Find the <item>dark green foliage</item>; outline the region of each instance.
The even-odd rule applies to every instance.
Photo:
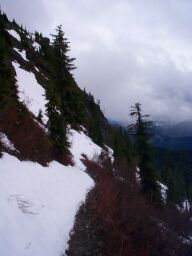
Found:
[[[160,149],[157,148],[155,151],[155,155],[156,163],[157,168],[161,170],[161,175],[163,183],[165,183],[168,187],[168,201],[171,202],[180,204],[184,199],[189,198],[187,199],[192,200],[191,193],[192,175],[191,171],[192,161],[192,153],[189,151],[175,151],[170,150]]]
[[[59,75],[63,75],[65,72],[65,78],[67,78],[68,73],[65,71],[70,71],[76,68],[73,63],[73,62],[75,59],[76,58],[71,58],[67,55],[70,50],[68,39],[64,37],[64,32],[62,31],[62,27],[60,24],[56,29],[56,34],[51,36],[53,37],[53,42],[52,44],[54,49],[55,65],[57,69],[61,71],[61,74],[57,74]]]
[[[25,27],[25,29],[17,27],[17,32],[19,33],[23,47],[27,50],[31,48],[33,43],[32,34],[29,33],[26,29]]]
[[[114,156],[115,158],[120,157],[124,157],[128,160],[126,161],[131,161],[132,156],[133,158],[132,145],[129,136],[128,131],[121,127],[114,129],[113,134],[113,144]]]
[[[133,146],[129,136],[128,132],[125,128],[121,127],[114,127],[112,133],[112,146],[114,154],[113,153],[114,159],[113,166],[115,171],[115,175],[121,177],[131,183],[135,183],[135,162],[133,150]]]
[[[87,102],[87,106],[91,114],[91,115],[88,120],[88,128],[90,136],[98,145],[102,146],[103,142],[103,137],[101,125],[102,125],[102,119],[101,112],[102,114],[99,104],[96,104],[94,98],[90,93],[88,95],[85,91],[84,94],[84,95]]]
[[[41,56],[42,56],[44,60],[50,61],[50,60],[52,57],[53,52],[51,47],[50,46],[50,42],[49,38],[46,38],[39,36],[36,35],[37,41],[41,46],[40,50],[39,52]]]
[[[9,51],[9,47],[7,43],[7,39],[8,37],[7,33],[5,29],[6,20],[6,16],[0,13],[0,86],[0,108],[10,105],[15,104],[18,98],[17,95],[17,91],[16,82],[9,59],[10,55]]]
[[[97,118],[93,116],[93,118],[92,116],[89,120],[89,132],[91,137],[93,138],[94,142],[101,146],[102,146],[103,142],[102,134],[101,129],[98,122],[97,123]]]
[[[53,82],[55,85],[58,95],[60,95],[60,105],[63,117],[67,123],[69,123],[73,125],[77,124],[81,124],[84,118],[84,107],[82,93],[78,90],[71,73],[72,70],[75,69],[73,62],[76,58],[71,58],[67,55],[70,49],[68,40],[64,37],[64,33],[62,30],[61,26],[58,26],[56,30],[57,34],[53,35],[53,44],[52,42],[53,52],[52,58],[53,70],[52,76],[53,78]]]
[[[173,166],[171,166],[171,162],[169,152],[166,157],[164,169],[163,167],[162,172],[162,178],[164,183],[168,186],[167,201],[169,202],[180,203],[182,200],[186,195],[185,191],[185,187],[184,180],[181,174],[177,173],[177,176],[174,172]]]
[[[40,108],[37,118],[37,120],[41,123],[43,123],[42,118],[43,118],[42,111]]]
[[[85,118],[85,108],[82,95],[72,84],[72,80],[71,82],[71,86],[70,86],[66,88],[65,101],[66,102],[65,107],[65,113],[67,122],[73,125],[80,124],[82,124]]]
[[[67,140],[66,122],[65,121],[62,117],[62,115],[59,108],[57,107],[58,105],[57,99],[54,90],[53,86],[49,85],[49,86],[46,92],[46,98],[48,102],[47,102],[46,106],[46,110],[48,118],[47,126],[49,135],[52,140],[54,145],[57,146],[60,151],[60,152],[65,154],[68,153],[68,148],[69,144]]]
[[[75,68],[72,63],[74,59],[70,59],[67,54],[69,50],[69,44],[67,40],[64,36],[61,26],[56,27],[56,35],[53,35],[52,52],[48,51],[49,47],[49,42],[45,40],[43,41],[44,43],[41,42],[41,53],[52,62],[53,67],[52,74],[52,85],[49,85],[47,95],[48,104],[47,105],[47,114],[49,118],[48,124],[48,128],[50,136],[54,140],[56,145],[61,149],[61,151],[66,153],[68,148],[69,144],[67,140],[67,130],[66,132],[67,124],[68,120],[69,122],[69,117],[72,111],[68,103],[74,100],[73,95],[71,89],[71,77],[70,71]],[[51,53],[47,55],[47,53]]]
[[[136,148],[138,156],[138,165],[140,169],[140,175],[141,179],[142,191],[145,194],[151,199],[157,201],[161,201],[161,197],[159,185],[157,183],[157,174],[154,163],[153,158],[151,146],[148,141],[149,141],[150,136],[149,131],[151,125],[151,121],[146,120],[147,115],[142,115],[141,105],[140,103],[136,103],[131,109],[130,116],[132,117],[136,117],[136,123],[130,126],[130,130],[134,132],[135,137],[136,141]]]

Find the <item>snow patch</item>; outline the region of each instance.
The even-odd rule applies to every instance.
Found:
[[[26,56],[26,51],[24,50],[21,51],[16,48],[12,48],[18,53],[19,53],[24,60],[28,61],[27,57]]]
[[[114,161],[114,155],[113,157],[114,153],[113,148],[112,150],[109,146],[105,145],[104,146],[106,149],[106,153],[107,151],[108,156],[111,160],[112,164]]]
[[[136,167],[135,178],[136,176],[136,180],[139,184],[141,181],[140,172],[140,168],[138,167]]]
[[[182,212],[186,212],[190,211],[191,207],[191,205],[188,199],[186,199],[179,205],[177,204],[176,206],[178,210]]]
[[[5,134],[1,132],[0,133],[0,140],[5,147],[9,150],[13,151],[17,151],[14,146],[11,142],[6,135],[7,134]]]
[[[71,129],[69,133],[69,140],[71,144],[70,150],[72,154],[74,157],[75,164],[79,169],[84,170],[85,170],[85,166],[83,164],[80,159],[82,159],[82,154],[84,154],[91,160],[96,156],[100,155],[102,150],[103,149],[96,144],[83,132],[78,132],[75,130]]]
[[[19,41],[21,41],[20,35],[14,30],[12,28],[11,30],[7,30],[10,35],[11,35]]]
[[[160,182],[158,180],[157,182],[160,187],[161,195],[164,202],[166,202],[167,196],[168,187]]]
[[[41,47],[40,44],[39,44],[36,42],[34,42],[33,45],[36,50],[39,51]]]
[[[186,211],[189,211],[191,207],[190,204],[189,200],[185,199],[187,200],[184,200],[182,204],[182,208]]]
[[[19,97],[21,101],[25,103],[31,112],[37,117],[39,113],[40,110],[42,110],[43,120],[44,123],[48,122],[47,121],[46,110],[45,106],[47,102],[45,98],[45,89],[39,84],[38,84],[36,79],[33,73],[25,71],[25,70],[21,68],[17,62],[12,62],[13,65],[15,69],[17,76],[17,82],[19,89]]]
[[[84,172],[75,167],[68,166],[64,166],[55,161],[51,162],[49,167],[44,167],[36,163],[25,161],[22,162],[15,157],[5,153],[0,160],[0,225],[0,240],[1,256],[17,255],[22,256],[40,256],[44,255],[49,256],[64,255],[65,249],[67,249],[67,242],[69,239],[69,233],[73,226],[75,215],[81,203],[85,200],[86,194],[94,184],[92,179]],[[87,145],[83,144],[86,140],[83,135],[79,136],[73,132],[76,137],[82,137],[81,142],[82,151]],[[78,149],[75,158],[79,156]]]
[[[39,70],[35,65],[34,68],[35,68],[38,73],[39,71]]]
[[[158,186],[159,185],[162,198],[163,202],[166,203],[167,195],[168,187],[162,183],[158,181],[157,182]],[[138,167],[136,167],[135,175],[136,179],[136,180],[139,184],[141,181],[140,168]]]

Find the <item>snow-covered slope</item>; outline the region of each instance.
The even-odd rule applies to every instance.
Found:
[[[12,30],[8,30],[8,33],[18,40],[19,42],[21,40],[20,36],[15,30],[11,29]]]
[[[41,109],[42,110],[43,120],[45,124],[47,121],[47,117],[45,113],[45,106],[47,102],[45,98],[45,89],[40,85],[38,83],[33,73],[25,71],[25,70],[21,68],[19,64],[16,62],[12,63],[15,69],[16,73],[16,77],[19,90],[19,97],[21,101],[25,103],[25,104],[32,113],[33,113],[36,117]]]
[[[4,147],[9,150],[13,151],[17,151],[14,146],[8,138],[4,133],[0,132],[0,140]]]
[[[24,50],[21,51],[16,48],[12,48],[26,61],[28,61],[27,57],[26,56],[26,51]]]
[[[37,42],[34,42],[33,45],[37,51],[39,51],[41,47]]]
[[[75,215],[79,207],[84,200],[89,189],[93,187],[94,183],[92,179],[83,171],[85,168],[80,160],[82,153],[86,154],[89,158],[93,158],[95,153],[99,154],[101,150],[91,139],[82,132],[70,130],[71,150],[74,156],[75,166],[64,166],[55,161],[51,162],[48,167],[44,167],[38,164],[27,161],[21,161],[5,152],[0,160],[0,242],[1,256],[9,256],[13,255],[18,256],[40,256],[44,255],[49,256],[61,256],[67,247],[67,242],[69,238],[69,233],[73,226]]]
[[[100,155],[102,148],[100,147],[96,144],[82,131],[83,132],[78,132],[75,130],[71,129],[69,133],[69,138],[71,145],[70,151],[74,157],[75,164],[79,169],[84,170],[85,168],[85,167],[81,161],[80,159],[82,158],[82,154],[84,154],[91,160],[96,156]]]

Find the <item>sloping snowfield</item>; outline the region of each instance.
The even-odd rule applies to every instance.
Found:
[[[26,61],[28,61],[27,57],[26,56],[26,51],[24,50],[21,51],[16,48],[12,48]]]
[[[47,102],[45,98],[45,89],[40,85],[38,83],[33,73],[25,71],[25,70],[21,68],[19,64],[16,62],[12,62],[13,65],[17,75],[16,77],[19,90],[19,96],[20,100],[24,102],[27,106],[30,111],[37,117],[40,109],[42,110],[43,120],[45,124],[47,121],[47,117],[45,113],[45,106]]]
[[[12,35],[14,37],[19,41],[21,41],[20,35],[14,30],[12,29],[7,31],[9,32],[8,33]]]
[[[44,167],[36,163],[25,161],[22,162],[15,157],[5,153],[0,160],[0,256],[40,256],[44,255],[49,256],[59,256],[63,255],[66,248],[69,237],[69,233],[73,226],[75,215],[79,207],[84,200],[89,189],[93,188],[94,182],[84,171],[79,169],[86,169],[80,162],[81,153],[87,153],[90,159],[96,151],[98,154],[101,149],[95,144],[83,132],[79,133],[72,129],[70,137],[72,143],[71,147],[76,165],[74,167],[68,166],[64,166],[55,161],[51,162],[49,167]]]
[[[91,159],[95,157],[96,156],[100,155],[102,149],[96,144],[83,132],[78,132],[75,130],[71,129],[70,132],[69,136],[69,140],[71,144],[71,146],[70,150],[74,157],[74,158],[76,165],[79,169],[84,170],[85,168],[80,159],[82,158],[81,154],[84,153],[86,156],[87,154],[88,159]]]

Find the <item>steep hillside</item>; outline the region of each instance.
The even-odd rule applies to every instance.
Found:
[[[149,122],[142,118],[147,116],[141,114],[141,104],[137,103],[132,107],[131,114],[136,120],[131,129],[135,137],[134,141],[130,139],[130,133],[126,128],[110,126],[102,112],[99,104],[90,93],[80,89],[74,79],[72,71],[75,67],[73,58],[69,57],[70,46],[61,26],[57,27],[55,33],[50,39],[37,32],[31,33],[14,21],[9,21],[5,14],[0,13],[0,196],[0,251],[2,256],[26,256],[30,255],[39,256],[60,256],[111,255],[153,256],[167,255],[188,256],[191,251],[191,236],[192,232],[190,203],[184,195],[176,201],[170,199],[171,183],[163,184],[162,170],[158,173],[154,164],[148,131]]]
[[[109,129],[108,123],[101,111],[99,105],[94,102],[93,96],[80,89],[75,82],[71,73],[67,72],[68,76],[64,84],[65,92],[65,113],[67,129],[66,134],[69,147],[67,153],[61,152],[59,147],[53,139],[49,131],[48,99],[54,97],[54,107],[60,116],[62,111],[59,100],[60,96],[56,86],[54,64],[51,57],[52,47],[50,40],[37,33],[31,34],[14,22],[9,22],[5,14],[0,14],[0,85],[0,180],[0,188],[1,198],[0,203],[2,211],[0,215],[0,250],[2,256],[15,255],[59,255],[64,254],[69,237],[69,233],[73,226],[75,215],[81,203],[85,200],[88,190],[92,188],[95,182],[85,173],[85,167],[80,160],[84,154],[90,159],[100,155],[102,148],[93,142],[91,136],[99,145],[104,145],[104,139]]]
[[[41,158],[41,152],[47,151],[45,162],[54,157],[56,149],[52,147],[50,140],[43,131],[46,127],[47,123],[48,99],[54,97],[55,106],[59,113],[61,106],[59,100],[60,95],[57,87],[56,74],[53,57],[53,48],[49,39],[36,32],[33,34],[26,31],[25,29],[14,22],[9,22],[5,15],[1,15],[1,34],[2,38],[1,51],[1,61],[3,65],[1,69],[1,84],[8,85],[1,88],[0,96],[2,97],[1,102],[1,128],[2,132],[6,132],[15,145],[22,154],[22,158],[44,162]],[[108,140],[109,125],[101,110],[99,105],[95,102],[93,96],[81,90],[77,85],[71,73],[67,71],[67,77],[64,84],[65,102],[65,121],[73,127],[78,128],[81,124],[87,129],[90,136],[96,142],[102,146],[103,141]],[[24,153],[23,147],[22,143],[26,143]],[[6,70],[7,77],[2,74]],[[26,139],[22,141],[21,136],[24,136]],[[32,145],[39,142],[40,145]],[[33,137],[39,138],[34,141]],[[22,123],[22,127],[18,124]]]

